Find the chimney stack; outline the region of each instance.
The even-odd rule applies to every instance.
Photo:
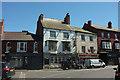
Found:
[[[67,13],[64,19],[64,21],[66,24],[70,24],[70,17],[69,13]]]
[[[89,20],[88,23],[89,26],[91,26],[91,20]]]
[[[108,28],[112,28],[112,24],[110,20],[108,23]]]

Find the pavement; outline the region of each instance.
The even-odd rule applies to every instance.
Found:
[[[36,71],[34,72],[45,71],[60,71],[64,69],[58,68],[56,69],[47,69],[35,70],[14,70],[17,72],[33,72]],[[104,67],[106,68],[114,68],[118,66],[116,65],[110,65],[108,66]]]

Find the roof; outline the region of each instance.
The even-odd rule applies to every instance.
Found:
[[[120,30],[116,28],[112,27],[113,28],[109,28],[106,26],[99,25],[93,24],[91,24],[91,26],[97,29],[108,30],[109,31],[113,31],[120,32]]]
[[[58,29],[63,30],[72,30],[70,25],[69,24],[65,24],[64,21],[60,20],[53,19],[43,18],[43,22],[42,23],[44,28]]]
[[[91,32],[90,32],[81,28],[73,27],[72,26],[72,30],[75,31],[86,33],[92,34],[96,34]]]
[[[63,20],[50,19],[48,18],[43,18],[43,19],[42,23],[44,28],[56,29],[63,30],[76,31],[87,33],[94,34],[94,33],[84,30],[80,28],[70,26],[69,24],[65,24]]]
[[[31,35],[26,32],[4,32],[2,36],[2,40],[34,40],[32,36],[33,35]]]

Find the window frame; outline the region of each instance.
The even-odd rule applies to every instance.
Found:
[[[57,41],[49,41],[48,50],[51,51],[57,51]],[[52,49],[50,49],[52,45],[50,47],[50,42],[55,42],[56,43],[55,47],[56,45],[56,48],[51,50]],[[54,46],[54,45],[53,44],[53,46]]]
[[[34,44],[34,49],[33,53],[38,53],[38,42],[35,41]],[[36,45],[36,43],[37,44],[37,48]],[[36,46],[36,50],[35,49]]]
[[[66,51],[71,51],[70,44],[70,42],[62,42],[62,46],[63,48],[62,49],[64,50],[61,50],[65,52]],[[67,44],[69,46],[66,47]],[[65,45],[66,46],[64,46],[64,45]],[[67,49],[66,50],[66,48],[67,48]]]
[[[93,41],[93,36],[89,36],[89,39],[92,43]]]
[[[81,35],[81,40],[84,41],[85,41],[85,35]]]
[[[17,52],[27,52],[27,42],[21,42],[17,42]],[[22,50],[24,51],[20,50],[20,44],[23,43],[24,46],[23,47],[24,50]],[[26,48],[25,46],[26,43]],[[25,51],[25,49],[26,49],[26,50]]]
[[[80,47],[82,48],[82,53],[86,53],[86,47],[84,46]]]
[[[101,37],[104,38],[104,32],[101,32]]]
[[[69,33],[67,32],[63,32],[63,39],[69,39]],[[65,36],[66,36],[66,37],[65,38]]]
[[[9,53],[11,51],[9,51],[11,47],[10,45],[8,48],[8,44],[10,44],[10,42],[7,42],[6,45],[6,52],[4,53]]]
[[[107,36],[109,39],[111,38],[110,33],[108,33]]]
[[[50,38],[56,38],[56,31],[55,31],[50,31]],[[52,32],[53,32],[55,33],[53,34]],[[51,35],[52,35],[52,36],[51,37]]]

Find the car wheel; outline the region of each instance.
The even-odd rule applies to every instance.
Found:
[[[95,68],[94,64],[93,66],[92,64],[91,68]]]
[[[104,68],[105,66],[106,65],[101,66]]]

